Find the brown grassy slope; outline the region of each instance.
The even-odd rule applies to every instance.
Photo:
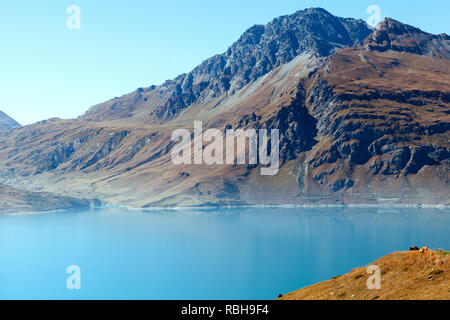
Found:
[[[290,293],[282,297],[281,300],[404,300],[450,300],[450,265],[449,252],[439,251],[429,251],[424,253],[416,252],[399,252],[388,255],[373,263],[381,268],[381,290],[370,290],[366,287],[369,274],[367,274],[367,267],[358,268],[345,275]]]
[[[438,151],[445,155],[449,147],[449,128],[450,118],[449,109],[450,67],[449,60],[389,50],[385,52],[371,51],[364,47],[341,49],[332,59],[327,69],[322,72],[320,79],[325,81],[334,94],[319,102],[316,97],[310,102],[312,113],[319,121],[319,142],[308,156],[310,163],[308,189],[309,193],[324,193],[336,191],[337,187],[336,182],[350,180],[348,187],[340,190],[349,193],[369,192],[380,197],[414,197],[425,200],[430,194],[437,199],[435,203],[446,203],[449,176],[445,168],[448,164],[448,154],[434,162],[421,159],[420,150],[429,149],[428,155]],[[416,166],[416,170],[410,169]]]

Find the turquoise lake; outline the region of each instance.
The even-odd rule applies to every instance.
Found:
[[[446,209],[333,208],[313,209],[250,208],[242,209],[191,211],[132,211],[116,208],[31,215],[0,216],[0,299],[275,299],[279,293],[286,293],[348,272],[356,267],[366,265],[393,251],[404,251],[413,245],[450,250],[450,211]],[[81,290],[67,290],[67,266],[76,265],[81,268]]]

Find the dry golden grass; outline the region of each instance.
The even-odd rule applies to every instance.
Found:
[[[368,290],[367,281],[370,276],[367,272],[367,267],[357,268],[347,274],[285,295],[279,300],[450,300],[450,294],[450,253],[443,251],[430,251],[422,253],[417,251],[411,252],[398,252],[386,256],[372,263],[381,269],[381,290]]]

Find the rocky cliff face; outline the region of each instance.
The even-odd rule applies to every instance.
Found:
[[[15,121],[15,120],[11,118],[7,115],[1,111],[0,112],[0,131],[4,131],[20,127],[20,124]]]
[[[86,115],[74,120],[51,120],[0,134],[0,181],[23,188],[59,192],[82,198],[96,197],[107,203],[140,207],[243,204],[364,203],[409,203],[448,204],[450,155],[450,84],[449,37],[445,35],[432,35],[388,18],[375,30],[370,30],[362,21],[338,18],[321,9],[310,9],[277,19],[265,26],[256,26],[250,29],[225,53],[209,59],[191,72],[161,85],[142,89],[92,108]],[[176,128],[193,128],[194,120],[202,120],[205,128],[280,129],[281,170],[276,177],[262,177],[255,165],[177,166],[171,162],[171,133]]]
[[[0,193],[1,197],[0,204],[0,214],[20,213],[29,212],[40,212],[57,210],[80,209],[90,208],[92,206],[98,206],[102,204],[97,200],[90,200],[82,199],[82,200],[67,196],[58,196],[53,194],[42,192],[33,192],[20,190],[0,184]]]
[[[448,191],[448,170],[450,163],[449,132],[450,126],[449,109],[450,67],[448,58],[450,41],[445,35],[434,36],[387,18],[373,34],[366,39],[363,46],[339,51],[331,60],[328,69],[316,75],[313,92],[307,97],[313,114],[318,120],[319,135],[327,142],[317,147],[309,157],[312,179],[309,188],[337,193],[342,190],[375,193],[383,197],[401,197],[414,195],[418,198],[441,193],[444,200]],[[436,184],[432,186],[428,185],[431,181]]]

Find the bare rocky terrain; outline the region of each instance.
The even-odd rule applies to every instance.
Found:
[[[178,206],[288,204],[432,204],[449,205],[450,125],[450,37],[446,35],[433,35],[389,18],[372,30],[364,21],[337,17],[322,9],[308,9],[278,18],[264,26],[258,25],[249,29],[224,53],[206,60],[191,72],[158,86],[154,85],[95,106],[78,118],[69,120],[52,119],[0,133],[0,182],[21,190],[49,192],[84,199],[98,198],[105,204],[141,207]],[[280,129],[280,172],[274,177],[261,177],[259,167],[254,165],[174,165],[171,160],[171,133],[178,128],[193,130],[194,121],[203,121],[204,128]]]

